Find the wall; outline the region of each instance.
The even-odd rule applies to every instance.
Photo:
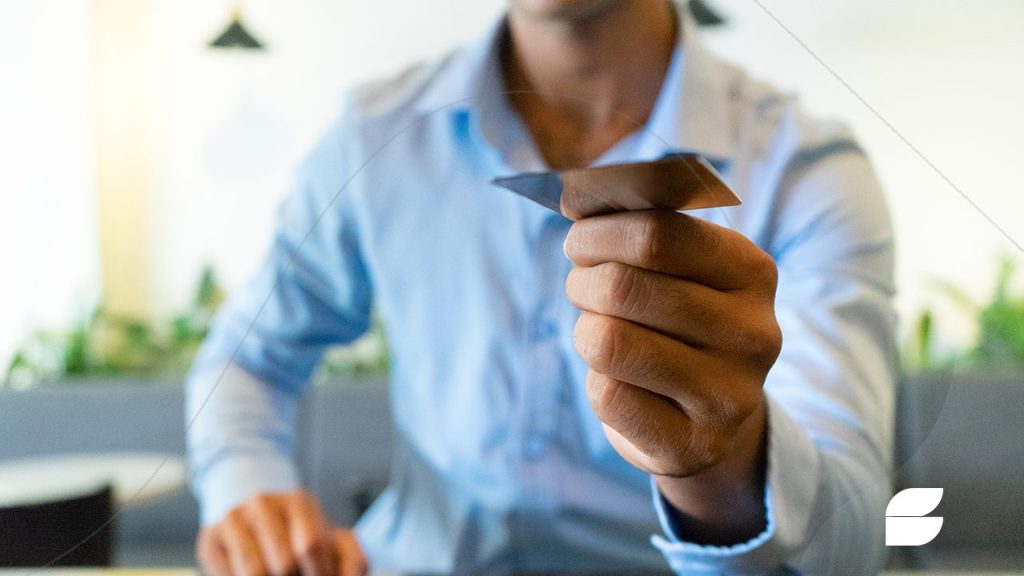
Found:
[[[264,253],[277,204],[289,186],[294,167],[335,114],[344,89],[359,81],[387,75],[417,61],[429,59],[482,28],[500,2],[448,2],[301,0],[286,3],[261,0],[245,2],[243,15],[248,26],[268,47],[267,52],[211,51],[206,46],[228,22],[229,2],[184,3],[167,0],[150,0],[144,14],[151,88],[148,104],[151,124],[149,203],[139,214],[152,244],[142,274],[151,279],[145,294],[146,308],[159,315],[181,306],[189,296],[202,263],[213,263],[229,287],[237,285],[250,275]],[[100,18],[120,17],[122,3],[117,0],[93,0]],[[131,281],[131,275],[122,267],[105,276],[108,287]],[[459,18],[450,17],[457,6]]]
[[[185,304],[201,264],[213,262],[230,289],[250,274],[265,249],[276,205],[287,188],[293,168],[333,114],[343,89],[366,78],[385,76],[411,62],[425,60],[478,33],[503,5],[505,0],[345,0],[245,1],[245,21],[270,48],[264,53],[212,52],[205,45],[227,22],[231,2],[151,0],[127,6],[118,0],[48,0],[2,7],[4,91],[0,115],[16,132],[1,131],[4,187],[17,192],[0,194],[0,245],[11,271],[0,291],[3,317],[16,319],[0,329],[0,359],[27,328],[39,322],[68,322],[101,289],[96,245],[103,244],[102,285],[113,307],[162,315]],[[1011,0],[919,0],[804,3],[793,0],[762,0],[769,9],[968,196],[1020,242],[1024,239],[1024,176],[1012,169],[1021,150],[1022,114],[1024,46],[1019,40],[1024,4]],[[940,276],[981,297],[990,289],[998,252],[1020,255],[941,178],[750,0],[714,0],[732,25],[708,35],[713,48],[778,84],[801,92],[812,111],[848,119],[868,147],[886,187],[899,230],[900,310],[905,320],[938,298],[930,280]],[[970,324],[961,319],[945,323],[954,342],[970,338]],[[102,239],[94,226],[97,190]],[[952,308],[943,305],[942,314],[955,319]],[[59,34],[36,34],[47,26]]]
[[[173,307],[187,295],[201,262],[213,261],[231,286],[243,280],[261,258],[277,201],[288,185],[291,170],[335,110],[339,93],[357,81],[388,74],[412,62],[425,60],[478,33],[505,2],[501,0],[387,1],[304,0],[285,4],[251,0],[244,11],[254,31],[270,45],[264,55],[210,53],[202,46],[224,24],[225,12],[213,4],[174,3],[164,0],[149,2],[156,22],[151,39],[153,66],[160,71],[154,112],[159,121],[160,148],[150,225],[155,239],[152,261],[158,262],[151,301],[155,309]],[[1024,82],[1008,71],[1024,69],[1024,45],[1017,41],[1024,4],[1010,0],[987,0],[971,3],[925,0],[804,3],[793,0],[769,0],[764,5],[938,168],[1019,242],[1024,242],[1024,176],[1012,171],[1024,118],[1017,103],[1024,100]],[[849,120],[869,150],[887,190],[899,233],[899,310],[909,322],[923,306],[938,304],[951,343],[969,341],[972,325],[933,288],[933,279],[945,278],[984,298],[994,277],[997,254],[1017,252],[933,170],[750,0],[718,0],[713,4],[730,18],[730,27],[708,33],[713,48],[777,84],[801,93],[813,112]]]
[[[87,0],[34,0],[30,2],[0,2],[0,373],[5,368],[10,353],[24,334],[39,324],[65,323],[84,314],[97,295],[99,253],[96,238],[90,98],[91,70]]]
[[[848,120],[867,148],[886,188],[898,232],[899,308],[906,322],[922,307],[936,303],[948,345],[970,341],[973,327],[935,286],[935,279],[947,279],[979,299],[988,296],[1001,253],[1024,263],[1020,250],[1004,237],[942,177],[946,176],[1019,244],[1024,244],[1024,173],[1014,169],[1022,151],[1024,84],[1019,71],[1024,69],[1024,25],[1024,3],[1007,0],[964,2],[937,0],[800,2],[796,0],[761,0],[778,22],[751,0],[714,0],[733,23],[729,28],[711,34],[710,43],[722,54],[779,85],[798,92],[814,112]],[[857,93],[852,94],[784,30],[785,26]],[[928,160],[920,158],[884,122],[890,124]],[[878,112],[885,122],[874,116],[858,96]]]

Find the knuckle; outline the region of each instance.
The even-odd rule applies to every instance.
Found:
[[[775,361],[781,352],[782,340],[781,330],[776,322],[764,322],[764,324],[750,331],[745,343],[746,349],[757,361],[758,365],[770,367]]]
[[[771,367],[780,354],[782,346],[782,334],[781,329],[771,312],[755,309],[749,312],[749,316],[754,318],[736,326],[726,333],[724,344],[758,369],[766,369]]]
[[[614,413],[617,403],[617,399],[622,389],[622,384],[612,379],[593,375],[587,379],[587,394],[593,410],[600,420],[607,421]]]
[[[321,523],[323,519],[321,506],[315,496],[303,490],[288,493],[286,507],[294,514],[298,514],[306,521],[312,524],[317,524]]]
[[[327,550],[327,540],[317,533],[316,535],[310,535],[300,540],[297,547],[297,553],[300,558],[307,560],[314,560],[322,556]]]
[[[256,517],[264,517],[273,509],[274,503],[274,499],[271,495],[264,493],[260,493],[244,504],[243,509],[250,515]]]
[[[735,426],[738,428],[748,421],[757,411],[763,400],[763,391],[760,387],[756,389],[748,389],[745,393],[741,395],[737,404],[737,410]]]
[[[778,281],[778,269],[776,264],[769,254],[759,249],[753,251],[753,256],[748,263],[750,273],[759,286],[771,287],[773,293]]]
[[[774,321],[769,324],[766,342],[765,357],[769,365],[773,365],[780,355],[782,350],[783,342],[783,336],[780,325]]]
[[[639,299],[640,279],[634,268],[622,263],[613,262],[602,265],[602,282],[604,298],[602,303],[607,311],[612,314],[628,314],[636,306]]]
[[[599,372],[606,373],[614,370],[621,361],[623,344],[623,333],[621,322],[607,317],[603,317],[596,322],[590,341],[586,347],[588,364]]]
[[[726,246],[728,239],[734,234],[730,231],[713,225],[707,226],[698,224],[693,227],[696,233],[696,241],[703,246],[701,248],[709,253],[721,253]]]
[[[636,259],[640,266],[646,268],[656,268],[663,262],[668,255],[671,223],[669,214],[675,214],[660,210],[646,213],[641,221],[640,229],[634,241],[636,245]]]
[[[224,517],[218,526],[220,528],[225,529],[237,527],[245,522],[246,510],[246,504],[242,504],[230,510]]]

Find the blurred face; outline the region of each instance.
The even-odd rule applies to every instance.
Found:
[[[532,18],[559,20],[579,20],[595,16],[604,12],[615,6],[632,0],[510,0],[510,9]]]

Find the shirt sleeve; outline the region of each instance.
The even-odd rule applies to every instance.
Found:
[[[681,540],[674,529],[667,503],[654,488],[654,502],[664,533],[651,538],[676,573],[690,575],[717,574],[750,574],[859,575],[876,574],[884,562],[884,508],[889,496],[894,402],[893,237],[885,201],[865,155],[853,146],[832,146],[835,154],[809,153],[814,161],[788,176],[792,186],[783,192],[789,196],[776,215],[779,226],[770,250],[780,270],[775,312],[785,337],[782,351],[765,384],[768,401],[768,453],[765,495],[765,529],[752,540],[731,546],[707,546]]]
[[[296,185],[282,203],[270,250],[257,274],[225,303],[213,322],[211,332],[200,351],[186,383],[185,419],[190,485],[200,503],[203,523],[214,523],[234,507],[261,492],[278,492],[298,488],[301,482],[293,460],[296,404],[327,345],[352,341],[369,328],[371,282],[358,243],[356,210],[350,188],[354,150],[348,123],[343,115],[329,130],[297,172]]]

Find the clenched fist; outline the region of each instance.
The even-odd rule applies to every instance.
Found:
[[[777,273],[773,260],[741,234],[694,217],[667,210],[631,211],[585,218],[574,223],[565,242],[565,253],[575,264],[565,286],[570,301],[582,311],[574,332],[575,347],[590,367],[586,383],[588,397],[612,445],[628,462],[654,475],[662,493],[680,514],[680,521],[711,540],[725,542],[755,534],[763,525],[763,457],[765,441],[766,401],[761,388],[781,349],[781,333],[773,312]]]
[[[234,509],[220,523],[202,528],[197,543],[197,555],[203,571],[212,576],[362,576],[367,573],[367,562],[351,531],[332,527],[327,522],[314,498],[304,491],[279,494],[262,494]]]

